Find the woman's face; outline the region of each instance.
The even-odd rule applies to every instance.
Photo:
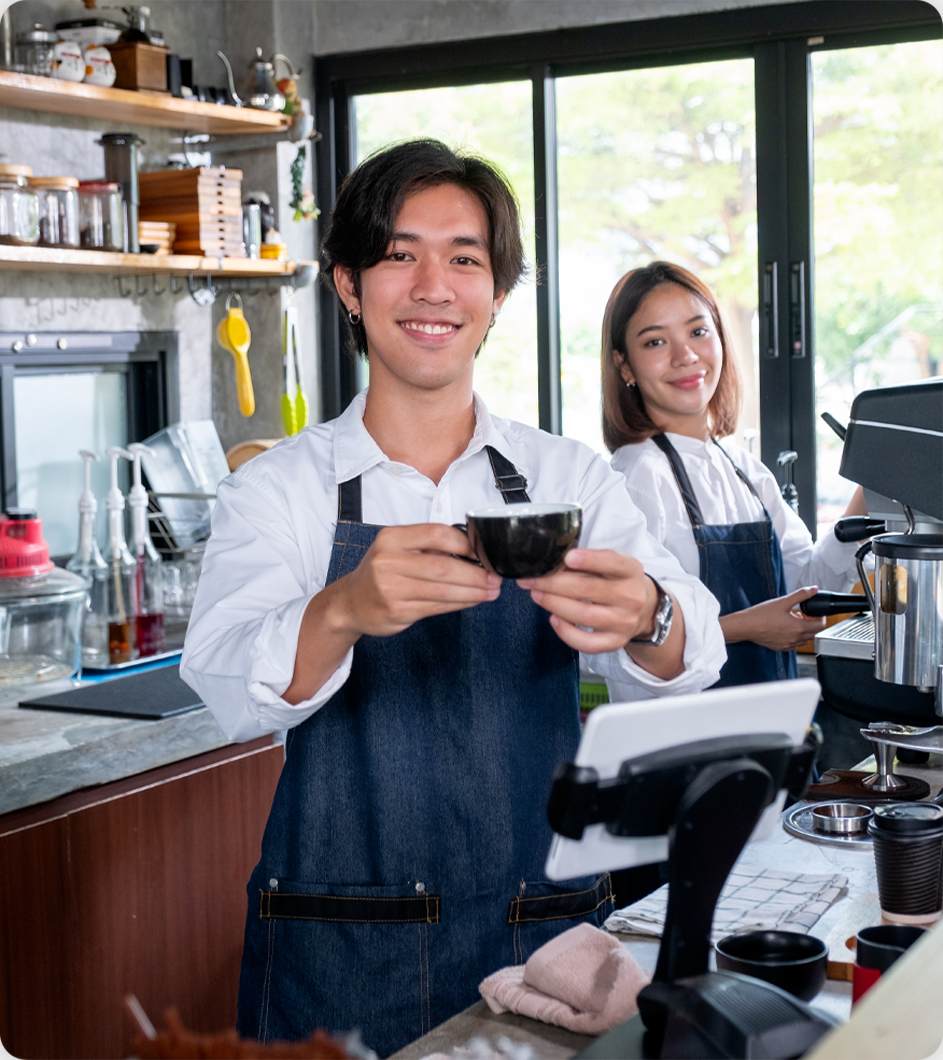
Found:
[[[637,386],[649,416],[656,425],[667,431],[705,439],[709,436],[708,407],[719,382],[723,361],[722,345],[708,306],[689,290],[673,283],[664,283],[651,291],[641,302],[626,328],[626,357],[613,350],[613,356],[625,383]]]

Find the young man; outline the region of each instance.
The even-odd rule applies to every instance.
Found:
[[[368,1045],[386,1056],[475,1000],[480,979],[504,965],[520,962],[553,935],[583,919],[598,923],[610,899],[608,876],[550,885],[542,875],[551,837],[544,810],[555,764],[573,756],[578,742],[578,652],[600,672],[663,695],[712,685],[725,658],[714,599],[648,536],[619,476],[582,444],[491,416],[472,388],[474,359],[523,267],[517,202],[502,176],[484,160],[457,156],[436,141],[414,141],[368,158],[341,187],[321,259],[348,313],[355,345],[370,359],[370,385],[337,420],[307,430],[247,464],[221,486],[181,669],[233,740],[288,728],[286,762],[252,880],[240,988],[240,1032],[267,1041],[359,1026]],[[582,546],[568,554],[565,568],[542,579],[505,583],[472,563],[467,537],[454,527],[470,509],[526,499],[579,502],[584,510]]]

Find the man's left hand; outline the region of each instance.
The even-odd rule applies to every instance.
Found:
[[[522,589],[529,590],[535,603],[550,612],[552,626],[563,641],[575,649],[588,654],[595,654],[619,650],[635,637],[644,635],[652,629],[658,594],[652,579],[645,576],[642,562],[612,550],[572,549],[565,556],[564,567],[551,574],[538,578],[517,580]]]

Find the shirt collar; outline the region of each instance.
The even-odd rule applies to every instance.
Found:
[[[336,482],[341,483],[351,480],[378,464],[389,463],[388,459],[363,425],[367,388],[357,394],[349,406],[336,421],[334,437],[334,466]],[[507,440],[499,431],[482,398],[476,392],[474,396],[475,429],[467,447],[460,460],[468,459],[489,445],[513,462],[511,450]]]

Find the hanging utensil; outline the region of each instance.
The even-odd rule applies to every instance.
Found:
[[[226,303],[226,314],[217,327],[217,338],[221,346],[234,356],[236,367],[236,378],[239,407],[244,417],[251,417],[255,410],[255,401],[247,355],[251,340],[251,332],[243,313],[241,296],[234,292],[228,296]],[[238,300],[238,307],[232,307],[233,299]]]
[[[282,333],[285,382],[285,392],[282,396],[282,418],[285,431],[288,436],[298,433],[307,424],[308,414],[307,399],[301,383],[297,338],[297,309],[293,306],[289,306],[284,309]]]

